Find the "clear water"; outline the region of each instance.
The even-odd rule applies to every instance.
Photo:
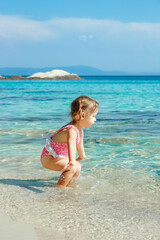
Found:
[[[132,77],[98,77],[87,77],[81,81],[0,81],[0,184],[1,188],[0,203],[2,210],[18,221],[29,222],[36,226],[56,231],[57,234],[63,234],[62,239],[73,239],[70,234],[71,232],[80,239],[94,239],[93,234],[98,239],[158,239],[160,219],[159,215],[160,191],[159,193],[160,178],[160,77],[156,76]],[[88,95],[94,98],[99,102],[100,106],[96,124],[91,129],[85,129],[84,143],[87,159],[82,162],[82,173],[75,188],[65,191],[49,187],[56,183],[59,174],[42,168],[39,160],[46,136],[70,121],[69,113],[71,101],[79,95]]]

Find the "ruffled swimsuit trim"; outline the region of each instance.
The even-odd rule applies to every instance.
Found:
[[[47,138],[46,141],[46,143],[41,155],[41,158],[48,155],[52,155],[55,158],[59,157],[63,157],[68,158],[68,147],[67,143],[58,143],[52,140],[52,137],[56,134],[64,129],[74,129],[76,132],[77,133],[76,144],[80,142],[79,133],[78,129],[75,127],[71,125],[69,125],[62,127],[62,128],[55,132],[52,136]],[[81,136],[82,138],[83,136],[83,131],[82,129]]]

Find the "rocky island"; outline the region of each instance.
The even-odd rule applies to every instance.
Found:
[[[62,70],[51,70],[53,71],[42,73],[44,72],[39,72],[34,74],[30,76],[24,77],[20,75],[13,76],[7,77],[1,76],[0,74],[0,80],[42,80],[40,79],[45,80],[82,80],[82,78],[81,78],[76,74],[70,73],[66,71]]]

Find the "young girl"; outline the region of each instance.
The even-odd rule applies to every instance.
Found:
[[[50,169],[56,171],[62,171],[61,175],[56,186],[60,188],[64,188],[70,186],[72,186],[76,179],[80,175],[81,167],[79,161],[85,158],[85,155],[83,143],[83,127],[90,128],[94,124],[96,120],[96,116],[98,112],[98,102],[89,97],[85,96],[80,96],[73,101],[71,105],[71,113],[72,121],[54,133],[51,137],[46,140],[46,144],[42,152],[41,157],[41,162],[44,168]],[[79,156],[76,160],[76,150],[77,150]]]

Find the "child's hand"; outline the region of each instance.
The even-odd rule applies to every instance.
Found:
[[[86,158],[86,156],[82,157],[83,158],[79,157],[75,160],[77,161],[80,161]]]
[[[77,161],[80,161],[84,159],[79,157],[75,160]]]
[[[70,168],[75,164],[73,162],[69,162],[62,170],[62,172],[67,171],[65,170],[70,170]]]

